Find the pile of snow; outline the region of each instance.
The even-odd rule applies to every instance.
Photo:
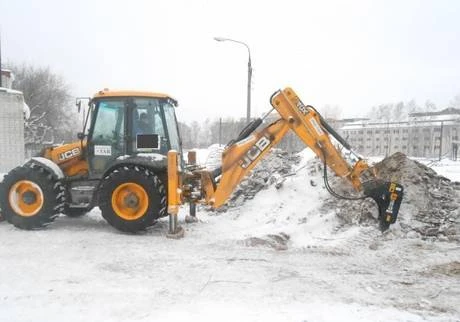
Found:
[[[460,161],[455,161],[448,159],[443,159],[443,160],[432,162],[428,165],[438,174],[448,178],[452,181],[460,182]]]
[[[221,165],[222,154],[226,146],[219,144],[213,144],[206,149],[198,148],[194,148],[190,150],[196,153],[197,164],[204,167],[209,170],[213,170]]]
[[[280,250],[291,248],[310,248],[327,244],[332,246],[341,244],[343,238],[351,238],[360,232],[356,230],[350,230],[337,235],[337,227],[342,224],[334,211],[322,211],[323,202],[328,198],[328,192],[321,186],[322,176],[315,155],[311,150],[307,149],[296,155],[289,154],[281,151],[274,151],[257,166],[233,196],[228,205],[224,207],[225,215],[220,215],[213,224],[219,226],[218,230],[220,238],[234,240],[246,246],[264,246]],[[285,180],[281,186],[276,184],[279,180],[284,175]],[[210,217],[205,220],[214,220],[214,213],[207,213]]]
[[[226,146],[218,144],[214,144],[210,146],[209,146],[207,150],[208,152],[206,156],[206,159],[201,162],[201,164],[205,165],[206,168],[211,171],[221,166],[222,162],[222,154]]]
[[[291,155],[280,151],[276,151],[263,160],[234,193],[227,205],[222,208],[232,219],[231,228],[227,237],[236,239],[248,246],[267,246],[279,250],[291,247],[314,247],[326,244],[330,246],[343,244],[346,240],[350,241],[368,236],[381,236],[378,226],[378,209],[376,203],[371,199],[351,201],[335,198],[328,193],[324,186],[322,164],[311,150],[307,149],[296,155]],[[449,241],[460,240],[460,185],[438,174],[433,170],[416,161],[411,160],[401,153],[396,153],[375,165],[380,178],[388,181],[392,180],[401,183],[405,189],[405,193],[398,218],[397,223],[390,227],[389,238],[432,238]],[[344,196],[359,196],[345,180],[334,176],[329,170],[329,180],[333,190]],[[284,176],[285,180],[280,189],[275,183]]]

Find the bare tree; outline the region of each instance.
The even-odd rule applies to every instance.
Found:
[[[324,106],[320,111],[323,118],[331,120],[336,120],[340,119],[342,113],[342,109],[337,105],[330,105],[328,104]]]
[[[367,114],[369,118],[376,121],[385,122],[392,122],[407,121],[408,117],[410,113],[419,112],[423,110],[420,106],[418,106],[415,100],[412,100],[406,103],[402,102],[395,103],[380,104],[382,105],[372,107],[371,111]],[[434,104],[427,100],[426,107],[433,108]]]
[[[201,129],[201,125],[197,121],[193,121],[190,126],[191,140],[192,147],[198,147],[198,140],[200,136]]]
[[[430,100],[427,100],[425,103],[425,111],[428,112],[433,112],[437,110],[437,108],[435,104],[435,103]]]
[[[419,107],[414,99],[413,99],[406,104],[408,113],[410,114],[413,113],[422,112],[422,109]]]
[[[394,106],[393,104],[380,104],[382,105],[372,107],[371,111],[367,115],[373,120],[383,122],[391,122],[394,114],[393,112]]]
[[[460,108],[460,93],[456,95],[450,102],[450,107],[459,108]]]
[[[179,122],[179,130],[182,142],[182,144],[183,148],[188,149],[193,148],[194,146],[192,139],[192,131],[190,126],[185,123]]]
[[[25,102],[29,107],[31,112],[30,117],[25,124],[25,135],[26,143],[41,145],[48,143],[59,143],[73,139],[77,130],[77,114],[71,102],[71,98],[69,87],[61,76],[52,72],[49,67],[37,67],[25,64],[21,65],[10,64],[10,67],[13,71],[15,75],[14,88],[23,92]]]

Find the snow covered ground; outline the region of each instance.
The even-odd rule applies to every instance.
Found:
[[[199,209],[199,223],[184,224],[186,209],[181,209],[180,220],[186,231],[185,239],[178,240],[166,239],[167,220],[162,220],[149,231],[140,235],[123,234],[110,227],[101,217],[98,208],[82,218],[60,217],[45,230],[22,231],[6,223],[0,223],[0,321],[145,321],[460,321],[460,244],[426,240],[401,235],[398,223],[383,235],[373,226],[340,228],[336,215],[318,208],[328,193],[318,185],[309,184],[320,180],[320,174],[312,174],[301,165],[313,156],[305,150],[297,175],[288,177],[280,190],[271,185],[242,206],[223,213],[209,212]],[[460,166],[440,163],[438,167],[454,177],[460,175]],[[201,151],[198,158],[202,160],[206,151]]]
[[[447,159],[443,159],[440,161],[435,161],[427,163],[428,167],[429,166],[439,174],[444,176],[450,179],[450,180],[460,182],[460,160],[458,161],[454,161]]]

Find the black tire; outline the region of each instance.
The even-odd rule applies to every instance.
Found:
[[[166,196],[164,186],[155,173],[148,169],[143,167],[133,165],[131,166],[125,166],[115,169],[102,179],[99,197],[99,205],[103,217],[108,223],[120,231],[133,233],[141,231],[155,224],[157,219],[166,215]],[[117,200],[124,194],[125,198],[123,202]],[[131,188],[137,188],[136,193],[132,192]],[[134,195],[133,199],[128,200],[126,199]],[[135,214],[129,214],[132,210]],[[133,205],[128,204],[132,201]]]
[[[10,223],[19,228],[28,230],[41,228],[52,222],[63,209],[65,202],[65,190],[61,183],[49,172],[42,167],[35,165],[27,165],[15,168],[6,175],[1,185],[0,194],[0,202],[2,210],[2,216]]]
[[[63,213],[65,215],[73,218],[80,217],[86,214],[91,211],[93,207],[83,208],[72,208],[67,206],[64,210]]]

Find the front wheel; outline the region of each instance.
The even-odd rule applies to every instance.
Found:
[[[166,213],[166,198],[164,185],[154,173],[149,169],[132,165],[134,166],[124,166],[114,170],[102,180],[99,198],[99,205],[102,215],[110,225],[123,232],[137,232],[145,229],[153,225],[158,218],[163,217]]]

